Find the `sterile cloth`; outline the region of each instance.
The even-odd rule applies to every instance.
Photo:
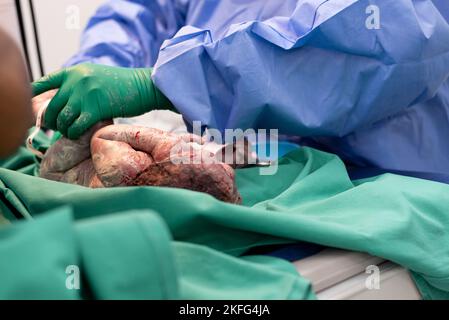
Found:
[[[449,247],[441,244],[449,243],[449,185],[420,179],[387,174],[366,180],[351,181],[341,160],[334,155],[308,148],[302,148],[282,158],[275,176],[259,176],[259,168],[237,170],[237,183],[244,201],[243,206],[222,203],[205,194],[168,188],[136,187],[97,190],[45,180],[32,176],[36,169],[33,157],[23,149],[15,156],[3,162],[3,166],[14,170],[0,169],[0,210],[13,225],[3,226],[0,232],[0,253],[9,259],[1,264],[0,281],[17,290],[2,292],[3,297],[10,297],[7,292],[13,292],[15,297],[68,297],[58,289],[67,264],[81,263],[81,269],[92,297],[109,298],[113,297],[211,299],[257,298],[314,298],[309,282],[301,277],[288,262],[278,258],[262,256],[244,256],[247,251],[255,247],[304,241],[321,245],[366,252],[395,262],[412,271],[424,298],[449,298]],[[42,274],[48,273],[48,284],[31,296],[21,279],[29,279],[37,272],[33,265],[38,256]],[[160,278],[153,275],[163,269],[170,270],[171,277],[161,273]],[[40,136],[43,149],[49,141]],[[36,220],[17,223],[18,218]],[[50,214],[42,214],[50,210],[57,210]],[[138,261],[141,254],[144,262]],[[147,272],[141,268],[147,265]]]

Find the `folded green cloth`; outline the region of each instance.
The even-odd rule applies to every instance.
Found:
[[[395,262],[412,271],[416,282],[424,297],[436,299],[448,298],[449,286],[449,246],[442,245],[449,242],[449,185],[413,178],[389,174],[361,181],[351,181],[341,160],[336,156],[308,148],[303,148],[284,157],[280,162],[278,172],[273,176],[261,176],[258,168],[238,170],[237,183],[245,204],[240,206],[220,202],[208,195],[179,189],[146,187],[132,187],[95,190],[41,179],[12,170],[0,169],[0,209],[8,219],[39,217],[44,212],[67,205],[72,207],[80,244],[96,243],[91,252],[82,250],[80,258],[85,259],[86,277],[94,297],[109,298],[115,296],[101,293],[97,286],[101,273],[87,266],[107,261],[103,254],[111,258],[110,267],[122,270],[120,253],[128,248],[132,256],[124,255],[130,266],[139,266],[139,262],[132,259],[135,255],[142,255],[143,263],[151,264],[151,257],[155,257],[155,261],[172,261],[177,283],[169,285],[165,295],[158,293],[150,297],[230,299],[235,298],[313,298],[309,283],[298,275],[291,264],[274,258],[260,257],[241,257],[248,249],[263,245],[306,241],[339,248],[366,252]],[[157,259],[156,249],[148,247],[148,253],[144,253],[143,237],[126,240],[122,245],[106,250],[106,243],[119,243],[120,225],[133,231],[134,224],[145,226],[137,216],[126,223],[122,220],[128,210],[151,210],[157,213],[175,242],[171,244],[173,259],[166,248],[167,256]],[[136,278],[111,283],[111,288],[104,292],[120,292],[129,283],[131,287],[142,275],[136,271]],[[88,224],[89,238],[81,229],[86,219],[100,219]],[[142,286],[136,286],[136,298],[148,298],[141,292]],[[148,276],[144,287],[155,288]],[[117,216],[122,223],[107,222]],[[23,255],[22,250],[16,250],[16,255]],[[152,265],[148,270],[160,270]],[[158,278],[168,281],[161,273]],[[145,233],[152,232],[149,226]]]

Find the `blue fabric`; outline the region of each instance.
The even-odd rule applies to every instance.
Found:
[[[156,61],[161,44],[164,40],[173,36],[184,23],[184,11],[179,4],[169,1],[139,0],[110,0],[100,7],[90,20],[82,36],[80,51],[65,64],[69,66],[85,62],[89,62],[115,66],[132,67],[138,67],[153,66]]]
[[[430,180],[442,183],[449,184],[449,174],[445,174],[428,172],[407,171],[391,170],[387,170],[376,168],[362,167],[364,168],[356,167],[348,167],[348,173],[351,180],[359,180],[376,176],[388,173],[391,173],[399,175],[417,178],[421,179]]]
[[[282,259],[286,260],[290,262],[294,262],[317,254],[327,247],[316,244],[307,242],[300,242],[287,245],[273,245],[261,246],[253,248],[244,254],[244,256],[265,255]]]
[[[189,122],[199,120],[205,125],[223,130],[227,128],[278,128],[282,134],[302,136],[308,144],[336,153],[347,162],[360,167],[375,167],[384,169],[449,174],[449,149],[446,142],[449,132],[449,5],[447,0],[246,0],[220,1],[189,0],[130,1],[117,0],[108,2],[99,9],[84,33],[81,50],[68,64],[74,64],[86,61],[131,67],[156,66],[154,81]],[[367,8],[375,4],[380,10],[380,29],[366,29]]]
[[[296,244],[282,247],[267,254],[269,256],[275,257],[286,260],[290,262],[294,262],[317,254],[325,248],[325,247],[310,243],[300,243]]]

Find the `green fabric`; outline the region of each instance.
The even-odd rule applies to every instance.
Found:
[[[60,89],[50,103],[45,114],[45,124],[47,128],[57,130],[71,139],[77,139],[88,129],[96,123],[102,120],[107,120],[115,118],[137,116],[158,108],[173,110],[173,106],[169,101],[155,86],[151,78],[153,70],[149,68],[125,68],[100,65],[86,63],[66,68],[46,76],[32,84],[33,95],[38,95],[53,89]]]
[[[202,246],[178,242],[171,243],[168,230],[164,223],[156,214],[149,211],[130,211],[113,215],[85,219],[74,224],[71,213],[67,207],[41,216],[32,221],[19,222],[10,227],[0,228],[0,255],[9,257],[9,261],[0,267],[0,299],[76,299],[85,298],[114,300],[119,299],[307,299],[314,298],[309,283],[299,277],[292,265],[278,259],[266,257],[239,259],[220,253]],[[66,287],[67,276],[64,272],[72,265],[78,266],[85,282],[78,291]]]
[[[227,300],[231,299],[246,300],[261,299],[265,300],[304,299],[313,299],[314,295],[308,282],[300,278],[293,265],[281,260],[263,256],[252,256],[237,258],[206,247],[187,243],[178,242],[174,244],[176,260],[179,265],[182,277],[180,279],[181,296],[188,299],[193,297],[197,299],[214,299]]]
[[[436,288],[432,286],[420,275],[416,273],[412,273],[412,276],[424,300],[449,300],[449,292],[447,291],[441,290]]]
[[[66,205],[72,206],[76,224],[86,220],[125,214],[127,210],[150,209],[157,213],[166,225],[173,239],[174,268],[178,271],[177,283],[180,298],[313,298],[308,282],[300,278],[289,263],[269,257],[241,257],[250,248],[267,244],[287,243],[300,240],[346,249],[365,252],[391,260],[414,272],[416,282],[425,298],[446,298],[449,290],[449,246],[441,245],[449,242],[449,185],[418,179],[389,174],[362,181],[351,182],[343,164],[337,156],[305,148],[282,158],[276,176],[261,176],[257,168],[238,170],[237,182],[244,201],[243,206],[222,203],[207,195],[179,189],[145,187],[102,189],[96,190],[45,180],[0,168],[0,192],[4,199],[0,204],[0,209],[8,218],[20,215],[38,217],[44,212]],[[109,259],[121,259],[110,254],[105,251]],[[87,282],[97,281],[101,272]],[[86,240],[88,244],[96,241]]]
[[[77,291],[67,290],[66,283],[66,270],[67,266],[79,264],[76,242],[69,209],[60,209],[57,213],[50,213],[40,219],[7,227],[0,228],[0,254],[2,258],[0,265],[0,300],[11,299],[75,299],[79,298]]]
[[[100,299],[173,299],[178,298],[177,276],[170,242],[171,238],[165,224],[156,214],[149,212],[128,212],[124,214],[83,220],[76,225],[82,255],[84,268],[88,282],[95,298]]]
[[[26,147],[22,146],[15,154],[9,157],[4,159],[0,158],[0,168],[5,168],[26,174],[38,176],[39,165],[39,161],[32,153],[28,151]],[[34,145],[39,151],[44,152],[52,144],[49,138],[41,130],[38,135],[34,139]],[[60,133],[55,133],[54,136],[55,141],[60,137]],[[27,134],[31,134],[34,130],[32,127]]]

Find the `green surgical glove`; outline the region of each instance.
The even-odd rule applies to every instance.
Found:
[[[116,118],[137,116],[156,109],[175,110],[172,104],[154,85],[151,78],[153,68],[141,68],[137,69],[113,67],[91,64],[80,64],[48,75],[32,84],[33,97],[53,89],[59,89],[47,108],[44,121],[47,128],[59,131],[70,139],[77,139],[87,130],[99,121]]]

